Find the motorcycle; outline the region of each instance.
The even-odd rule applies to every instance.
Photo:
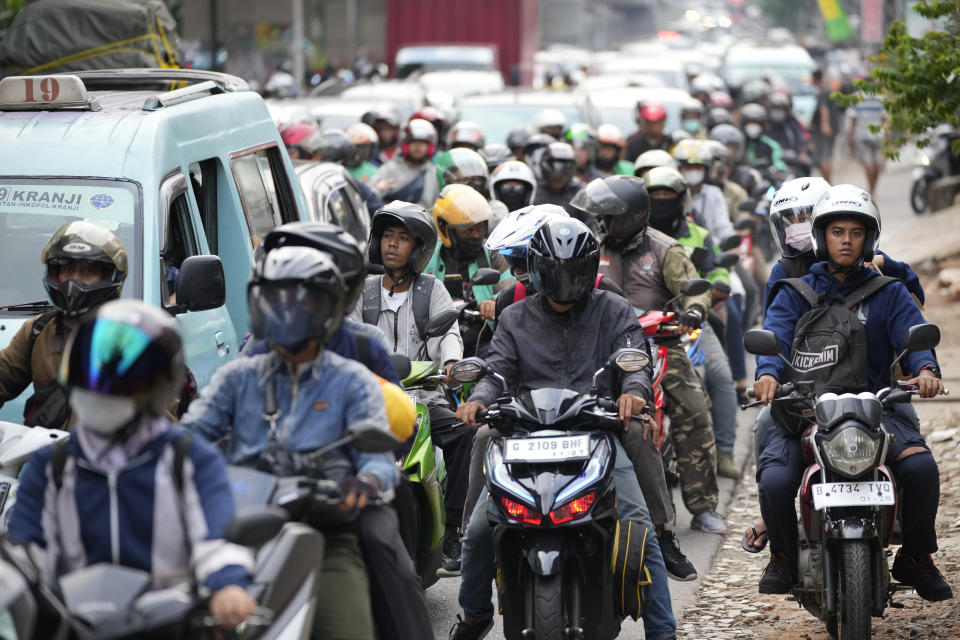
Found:
[[[666,413],[667,398],[661,384],[667,369],[669,354],[668,347],[678,343],[682,340],[676,311],[672,310],[681,296],[677,296],[666,303],[663,311],[656,310],[648,311],[636,309],[639,322],[650,344],[654,357],[652,418],[655,422],[659,435],[657,446],[661,453],[666,478],[670,486],[675,486],[679,480],[675,450],[670,435],[670,420]],[[711,288],[709,281],[702,279],[690,279],[681,286],[681,295],[686,296],[694,296],[703,294]]]
[[[464,357],[479,355],[478,350],[489,341],[493,328],[493,323],[484,319],[479,312],[479,304],[473,294],[472,287],[482,285],[491,286],[495,285],[500,281],[501,273],[495,269],[489,268],[478,268],[471,277],[469,282],[464,282],[460,274],[447,274],[444,279],[444,283],[450,293],[456,308],[460,313],[459,322],[460,333],[464,344]]]
[[[6,531],[8,521],[14,504],[19,483],[18,477],[23,466],[36,451],[68,435],[66,431],[41,427],[29,427],[0,420],[0,531]]]
[[[506,394],[477,416],[499,432],[486,451],[485,468],[487,491],[500,517],[491,520],[497,573],[497,585],[505,637],[509,640],[524,638],[555,640],[570,638],[615,638],[623,618],[614,601],[619,602],[622,585],[615,584],[610,568],[618,522],[613,471],[615,455],[614,434],[621,430],[615,401],[596,392],[598,379],[616,372],[634,372],[647,366],[650,357],[637,349],[621,349],[594,375],[594,392],[585,396],[571,390],[546,388],[526,392],[515,398]],[[506,388],[506,381],[477,357],[454,364],[450,374],[461,383],[474,382],[489,373]]]
[[[951,203],[946,202],[941,205],[933,195],[934,183],[941,178],[956,175],[954,167],[956,161],[951,149],[951,142],[957,138],[957,131],[951,124],[941,124],[932,131],[932,140],[929,148],[919,155],[917,166],[913,170],[911,178],[911,185],[909,198],[911,207],[914,213],[919,215],[932,210],[936,210]]]
[[[918,392],[902,381],[874,393],[817,394],[810,381],[800,381],[780,385],[773,403],[803,403],[812,419],[801,438],[806,465],[800,488],[799,548],[798,553],[799,580],[792,593],[805,609],[824,622],[830,635],[841,640],[863,640],[871,638],[871,617],[882,617],[886,605],[899,606],[891,599],[896,591],[904,587],[890,582],[888,559],[899,512],[899,498],[896,480],[884,462],[891,438],[880,422],[883,410],[908,401]],[[934,324],[912,326],[905,335],[906,350],[895,359],[894,366],[910,351],[933,349],[939,342],[940,332]],[[771,331],[753,330],[745,335],[745,349],[752,354],[782,357],[780,340]],[[742,408],[759,405],[755,401]]]

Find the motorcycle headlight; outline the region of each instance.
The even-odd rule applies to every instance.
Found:
[[[930,164],[930,158],[928,155],[925,155],[921,156],[920,161],[921,165],[925,166],[929,166]]]
[[[849,427],[836,430],[822,441],[823,456],[828,465],[839,474],[849,477],[855,477],[862,474],[875,464],[882,444],[882,433],[870,433],[860,428],[854,427]]]

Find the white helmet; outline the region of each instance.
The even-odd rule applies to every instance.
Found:
[[[560,127],[565,129],[567,124],[567,120],[563,113],[556,109],[544,109],[537,114],[535,126],[538,131],[542,131],[544,128],[555,127]]]
[[[645,171],[655,167],[666,166],[677,170],[677,163],[668,151],[657,149],[653,149],[640,154],[636,159],[634,165],[635,175],[640,176]]]
[[[818,260],[829,260],[825,237],[825,227],[830,220],[838,218],[856,218],[865,224],[866,232],[863,248],[858,265],[871,261],[878,247],[881,224],[878,208],[868,192],[854,185],[845,184],[829,187],[814,207],[811,217],[813,249]]]
[[[812,250],[810,230],[811,215],[814,207],[821,197],[830,187],[829,183],[821,177],[802,177],[785,182],[774,195],[769,214],[769,222],[773,237],[778,244],[784,257],[792,257]]]
[[[515,260],[525,260],[530,240],[539,228],[548,221],[557,217],[569,217],[564,208],[556,205],[544,204],[527,207],[511,212],[491,233],[485,244],[486,248],[490,251],[497,252],[504,256],[513,268]]]
[[[494,169],[490,176],[489,182],[492,196],[505,204],[511,210],[516,210],[531,205],[534,201],[536,195],[537,181],[533,170],[524,162],[514,160],[503,163]],[[527,188],[517,193],[506,193],[503,184],[508,181],[515,181],[522,182]]]

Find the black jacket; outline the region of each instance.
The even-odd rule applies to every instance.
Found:
[[[648,344],[633,308],[625,298],[610,292],[593,289],[570,312],[559,314],[552,310],[543,295],[536,294],[509,306],[502,314],[492,341],[487,361],[490,367],[503,375],[513,394],[540,388],[563,388],[582,393],[590,392],[593,375],[617,349],[628,347],[641,349],[649,354]],[[621,381],[622,391],[651,400],[651,366],[641,371],[624,375]],[[494,378],[487,376],[479,382],[470,399],[487,406],[500,395],[500,385]]]

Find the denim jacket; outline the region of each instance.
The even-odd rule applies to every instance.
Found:
[[[349,426],[369,423],[386,430],[388,426],[382,393],[373,375],[361,364],[324,349],[314,361],[299,367],[293,376],[289,367],[275,352],[234,360],[220,368],[194,401],[181,421],[182,426],[213,442],[231,435],[226,455],[229,464],[255,466],[268,441],[271,423],[265,418],[264,393],[268,385],[273,385],[279,417],[276,421],[279,441],[287,450],[296,453],[311,452],[341,437]],[[366,453],[346,445],[324,459],[325,470],[350,474],[372,474],[378,478],[382,489],[392,489],[398,480],[393,458],[387,453]]]

